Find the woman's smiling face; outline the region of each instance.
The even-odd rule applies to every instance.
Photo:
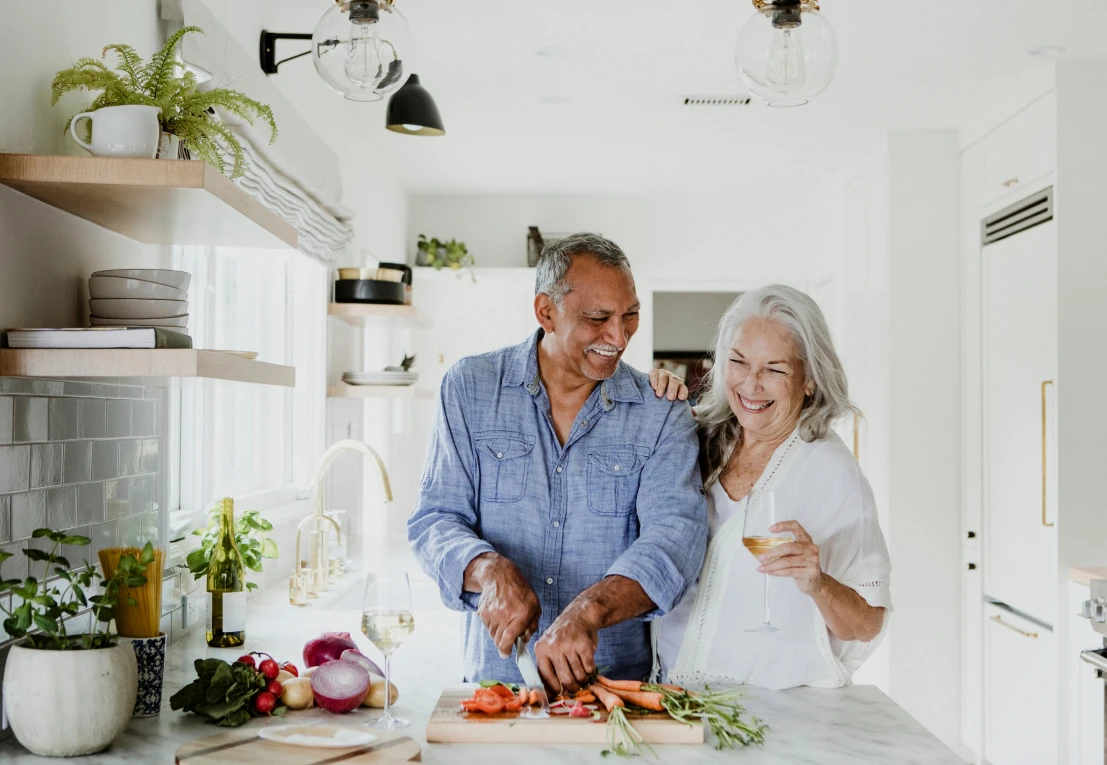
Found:
[[[789,330],[778,322],[761,318],[750,318],[744,322],[732,343],[726,362],[726,386],[728,401],[742,428],[760,440],[783,441],[794,430],[804,406],[804,397],[813,393],[814,384],[806,379],[804,365],[797,355],[796,345]]]

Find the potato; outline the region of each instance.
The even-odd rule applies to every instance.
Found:
[[[293,677],[282,684],[281,701],[290,709],[294,710],[305,709],[314,705],[314,695],[309,678]]]
[[[276,678],[277,682],[282,684],[286,681],[297,676],[284,670],[281,670]]]
[[[385,705],[384,679],[373,677],[367,696],[362,705],[371,708],[383,709]],[[398,690],[394,684],[390,684],[391,703],[396,703],[398,696]]]

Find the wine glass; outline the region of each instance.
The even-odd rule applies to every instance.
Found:
[[[405,728],[411,725],[409,721],[391,716],[391,705],[390,663],[392,653],[410,635],[414,628],[409,581],[405,572],[373,571],[368,574],[363,606],[362,633],[383,653],[385,660],[385,705],[383,717],[369,724],[371,727],[389,729]]]
[[[785,532],[774,533],[769,531],[770,527],[780,522],[773,492],[761,490],[750,490],[748,497],[743,532],[743,544],[756,559],[776,546],[793,541],[793,535]],[[767,633],[779,632],[781,630],[771,624],[769,587],[770,578],[767,572],[764,576],[764,623],[758,627],[747,629],[746,632]]]

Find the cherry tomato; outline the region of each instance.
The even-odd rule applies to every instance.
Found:
[[[477,703],[474,699],[465,699],[460,702],[463,709],[468,712],[475,712],[479,710]]]
[[[237,662],[244,664],[251,667],[251,668],[255,667],[255,658],[251,655],[247,654],[247,655],[240,656],[237,660]]]
[[[267,684],[266,691],[277,697],[280,697],[283,691],[282,684],[276,680],[270,680]]]
[[[258,671],[268,680],[273,680],[279,675],[280,669],[276,661],[270,658],[268,658],[260,662],[258,666]]]
[[[276,705],[276,696],[268,691],[262,691],[254,698],[253,705],[256,712],[265,715],[269,715]]]
[[[487,689],[505,699],[512,699],[515,695],[506,685],[498,684]]]
[[[504,710],[509,712],[522,710],[521,709],[524,703],[522,696],[513,696],[509,699],[504,699]]]
[[[298,669],[293,663],[287,661],[280,664],[280,670],[288,672],[297,678],[299,676]]]

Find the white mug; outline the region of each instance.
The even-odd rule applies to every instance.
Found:
[[[76,115],[71,122],[70,131],[77,143],[96,156],[154,158],[157,154],[161,130],[159,120],[160,108],[155,106],[138,105],[111,106]],[[92,123],[92,141],[88,144],[78,135],[77,126],[79,121],[88,118]]]

